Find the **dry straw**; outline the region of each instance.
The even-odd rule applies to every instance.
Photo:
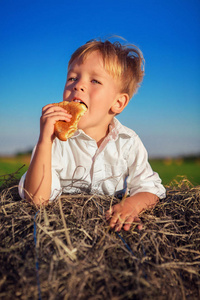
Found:
[[[172,185],[167,188],[167,198],[163,200],[154,208],[142,214],[143,228],[140,232],[135,224],[129,232],[122,231],[119,236],[109,229],[104,217],[104,212],[109,208],[110,202],[117,203],[117,199],[105,196],[80,194],[76,195],[64,195],[57,201],[39,210],[29,203],[20,199],[17,193],[17,187],[13,185],[9,188],[5,188],[1,191],[0,224],[1,228],[0,265],[0,299],[38,299],[38,285],[36,273],[36,259],[38,259],[39,267],[39,281],[41,292],[41,299],[94,299],[110,299],[114,300],[137,299],[200,299],[200,202],[199,198],[200,187],[192,187],[188,181],[184,179],[180,181],[174,181]],[[34,216],[36,227],[36,247],[34,243]]]

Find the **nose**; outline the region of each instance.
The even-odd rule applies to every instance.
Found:
[[[84,92],[85,90],[84,84],[80,81],[78,79],[76,82],[75,80],[74,88],[72,88],[76,91],[80,91]]]

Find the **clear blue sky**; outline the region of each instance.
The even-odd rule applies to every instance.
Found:
[[[0,155],[13,153],[31,148],[37,141],[39,133],[39,120],[42,107],[49,103],[62,101],[62,94],[66,78],[67,64],[71,54],[76,48],[92,38],[118,35],[140,47],[145,57],[145,77],[142,85],[137,94],[131,101],[129,105],[118,118],[125,125],[133,129],[138,133],[151,156],[166,156],[196,153],[200,152],[200,0],[194,0],[139,0],[126,0],[122,1],[112,0],[93,1],[89,0],[80,1],[54,0],[0,0],[0,127]]]

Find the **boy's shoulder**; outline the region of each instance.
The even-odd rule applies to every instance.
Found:
[[[127,136],[127,138],[138,138],[138,136],[136,132],[128,127],[127,127],[121,123],[118,119],[114,118],[113,121],[114,122],[110,125],[116,130],[120,136]]]

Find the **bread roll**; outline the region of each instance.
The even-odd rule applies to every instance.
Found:
[[[77,129],[80,118],[84,115],[87,110],[87,106],[82,102],[73,102],[63,101],[59,103],[54,103],[54,105],[59,106],[67,110],[68,113],[72,115],[70,122],[61,121],[57,121],[54,126],[54,132],[55,136],[61,140],[61,141],[65,141],[73,135]]]

